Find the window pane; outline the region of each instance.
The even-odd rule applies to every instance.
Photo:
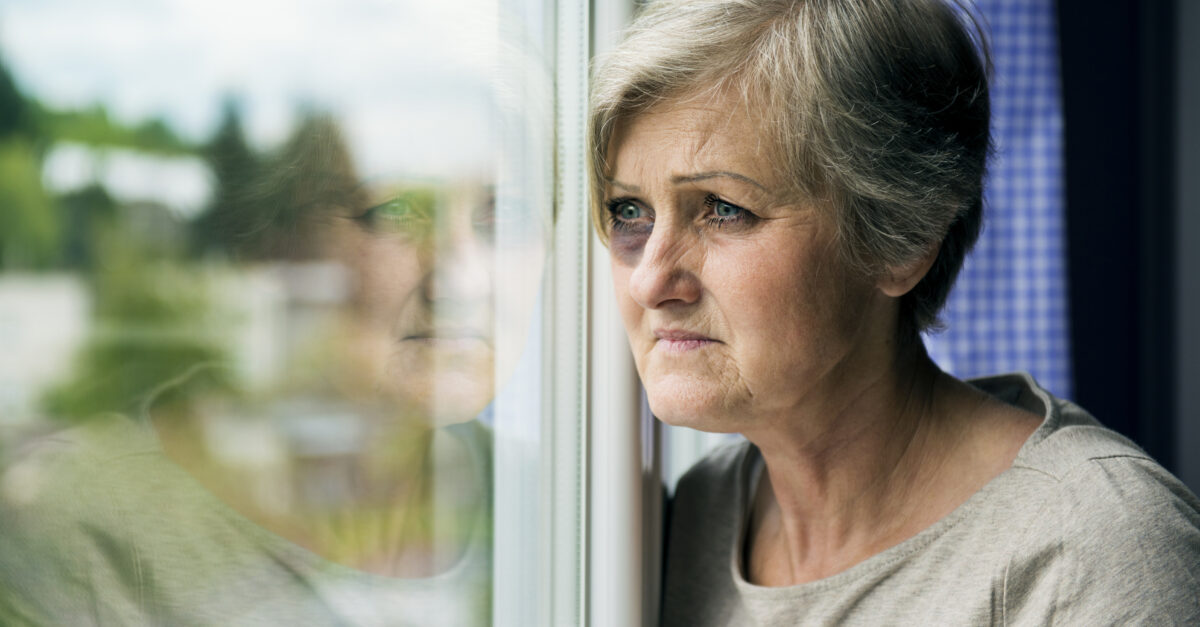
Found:
[[[541,572],[540,554],[494,551],[494,547],[535,547],[552,502],[542,497],[544,278],[553,230],[553,97],[545,4],[510,0],[281,2],[172,2],[53,0],[0,6],[0,360],[0,624],[489,624],[494,614],[494,566]],[[537,524],[496,524],[498,514],[515,508]]]

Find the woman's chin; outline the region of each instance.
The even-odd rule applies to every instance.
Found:
[[[712,385],[693,384],[675,385],[647,385],[647,398],[651,411],[656,418],[668,425],[689,428],[712,433],[731,433],[738,432],[742,425],[730,418],[737,412],[731,412],[728,406],[729,399]]]
[[[414,418],[426,421],[431,427],[437,427],[466,422],[478,417],[488,405],[492,396],[490,381],[485,384],[460,379],[456,390],[452,386],[457,377],[446,377],[439,384],[435,384],[427,395],[415,397],[410,394],[404,400]]]
[[[486,366],[455,368],[432,368],[407,374],[394,379],[386,385],[386,395],[391,401],[408,419],[422,422],[432,427],[437,427],[466,422],[478,417],[490,402],[494,394],[493,371],[489,360]]]
[[[494,357],[490,346],[481,339],[446,341],[403,342],[398,350],[392,354],[382,373],[381,388],[392,402],[416,420],[424,420],[434,425],[464,422],[473,419],[488,405],[494,393]]]

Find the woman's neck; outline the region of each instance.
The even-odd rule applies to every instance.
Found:
[[[762,585],[792,585],[830,576],[912,536],[941,519],[1009,465],[1024,439],[1036,428],[1038,418],[989,400],[988,396],[940,372],[918,343],[902,349],[880,377],[823,397],[821,405],[778,422],[769,432],[745,434],[761,450],[766,467],[754,501],[747,537],[747,579]],[[977,420],[984,413],[998,420]]]

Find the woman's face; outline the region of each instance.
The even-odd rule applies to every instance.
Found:
[[[765,139],[739,105],[716,98],[710,102],[659,106],[619,126],[610,151],[611,177],[605,196],[611,222],[611,260],[617,299],[637,366],[655,415],[669,423],[713,431],[747,431],[746,419],[773,413],[782,416],[846,376],[873,347],[871,326],[884,322],[888,303],[870,283],[850,271],[836,254],[833,227],[816,207],[786,199],[765,151]]]
[[[333,255],[349,268],[355,285],[352,319],[355,370],[382,398],[438,425],[469,420],[483,410],[494,395],[496,349],[498,341],[513,343],[512,338],[496,338],[496,267],[503,262],[539,274],[542,254],[540,232],[518,245],[496,245],[496,205],[492,184],[472,181],[441,186],[378,192],[370,207],[334,222]],[[523,309],[519,312],[500,312],[503,319],[526,321],[522,326],[504,331],[517,335],[516,345],[523,344],[538,281],[523,282],[531,292],[498,300]]]

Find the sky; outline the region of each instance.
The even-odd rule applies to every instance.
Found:
[[[515,4],[525,0],[99,0],[0,0],[0,51],[22,89],[54,107],[75,108],[101,103],[119,120],[135,123],[162,115],[183,137],[205,139],[216,126],[225,97],[236,97],[243,105],[248,136],[260,149],[277,145],[285,138],[299,109],[312,106],[340,116],[363,177],[443,177],[488,157],[497,142],[488,101],[497,73],[500,2]]]

